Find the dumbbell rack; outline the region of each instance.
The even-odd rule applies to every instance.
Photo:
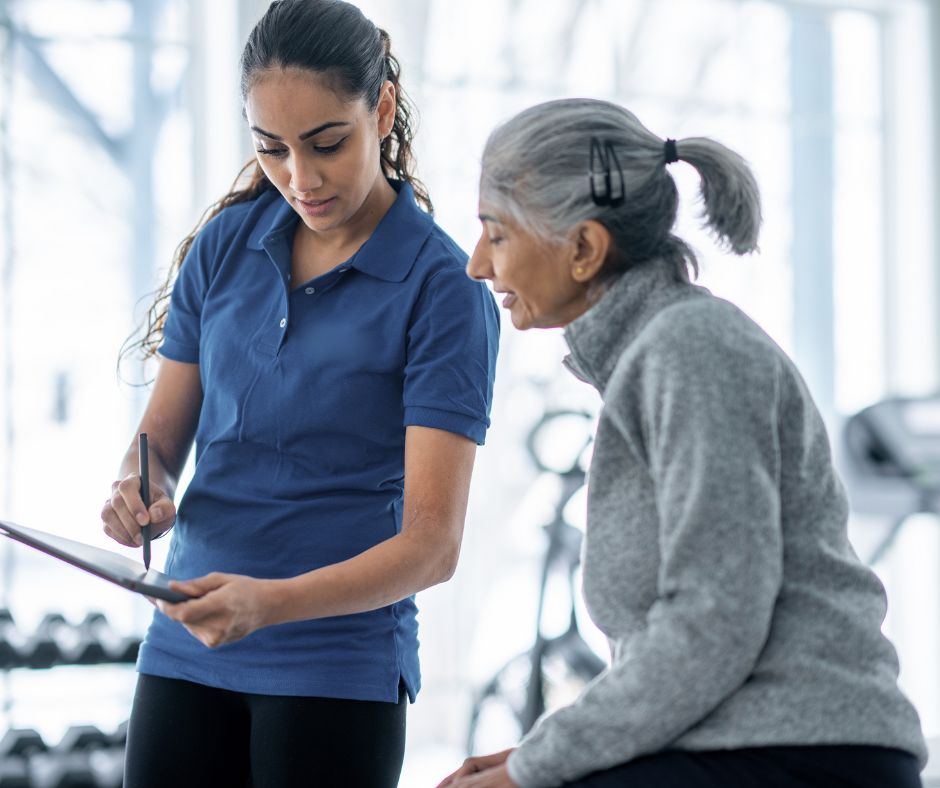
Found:
[[[10,728],[0,738],[0,788],[120,788],[123,781],[123,764],[127,730],[126,721],[110,734],[90,725],[70,726],[57,744],[49,745],[36,730],[29,728]],[[0,608],[0,673],[7,675],[14,670],[41,670],[62,666],[134,664],[140,644],[139,638],[118,635],[102,613],[90,612],[75,626],[59,613],[47,613],[32,634],[19,631],[9,610]]]

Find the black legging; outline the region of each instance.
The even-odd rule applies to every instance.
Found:
[[[406,706],[404,690],[400,687],[398,703],[237,693],[180,680],[139,675],[129,726],[125,768],[125,788],[204,788],[215,785],[236,788],[285,788],[304,787],[393,788],[398,784],[404,754]]]
[[[918,765],[913,755],[894,749],[863,746],[784,746],[701,752],[667,751],[639,758],[621,766],[593,774],[565,785],[571,788],[921,788]]]

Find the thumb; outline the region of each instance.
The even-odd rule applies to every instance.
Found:
[[[185,581],[171,581],[170,587],[192,597],[198,597],[203,596],[220,587],[227,582],[227,575],[220,573],[212,573],[205,576]]]
[[[158,496],[155,496],[150,508],[149,513],[152,525],[156,527],[161,531],[165,530],[170,527],[174,523],[176,515],[176,508],[172,500],[164,493],[160,491]]]

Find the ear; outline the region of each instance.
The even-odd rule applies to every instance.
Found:
[[[397,108],[397,93],[394,85],[391,81],[386,80],[380,89],[379,99],[376,107],[378,131],[381,140],[383,140],[390,134],[394,124]]]
[[[575,229],[573,240],[574,244],[574,250],[571,262],[571,276],[575,281],[583,284],[588,282],[595,277],[604,265],[612,246],[612,240],[609,230],[600,222],[593,220],[588,220],[578,225]]]

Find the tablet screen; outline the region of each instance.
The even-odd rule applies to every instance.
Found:
[[[173,602],[185,601],[188,596],[169,588],[170,577],[153,569],[147,571],[143,564],[113,552],[34,529],[27,528],[10,522],[0,521],[0,533],[74,566],[129,589],[149,596]]]

